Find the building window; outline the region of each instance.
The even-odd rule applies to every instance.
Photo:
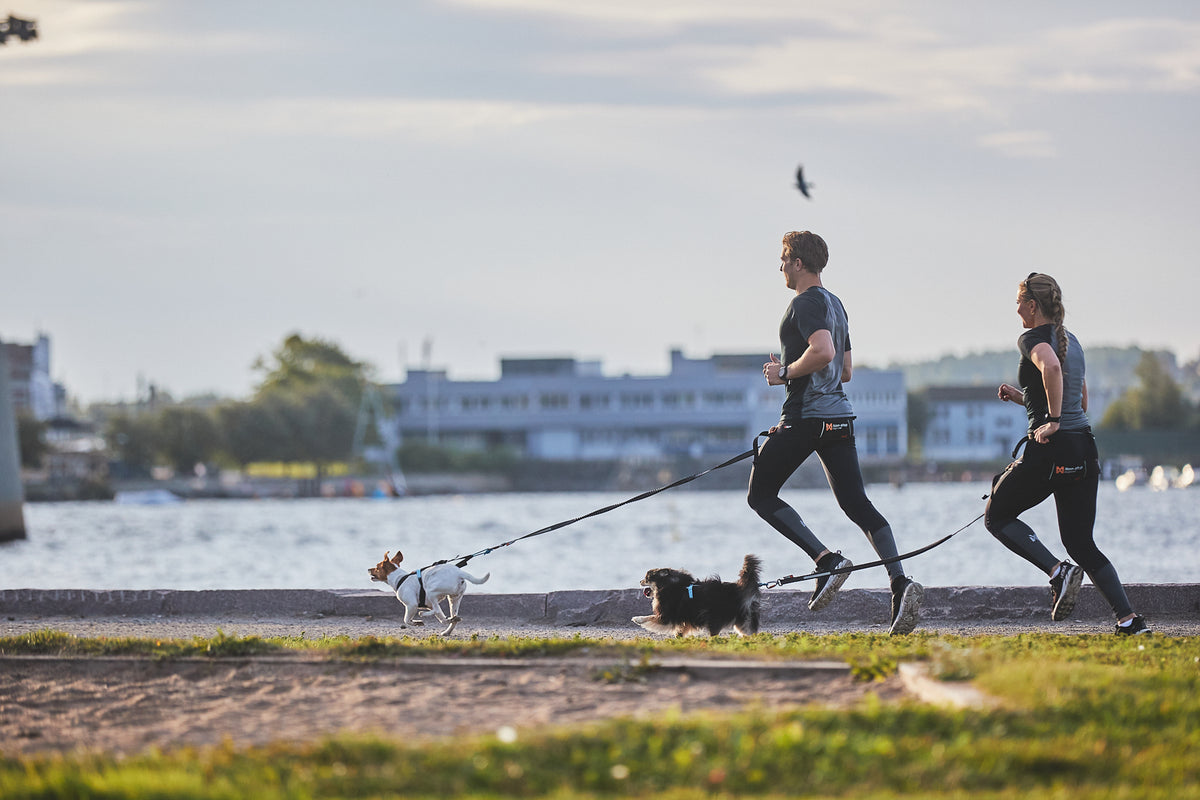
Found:
[[[569,407],[569,399],[568,395],[560,393],[542,394],[540,400],[540,407],[544,410],[563,410]]]
[[[718,391],[711,391],[703,393],[703,400],[706,405],[711,407],[732,406],[742,405],[744,402],[744,395],[740,392]]]
[[[695,404],[695,392],[668,392],[663,395],[662,400],[663,406],[669,409],[692,408]]]
[[[621,407],[629,409],[653,408],[654,400],[653,395],[646,393],[622,393],[621,398]]]
[[[603,410],[609,408],[610,402],[609,396],[605,394],[600,394],[594,395],[586,394],[580,396],[579,401],[580,408],[584,410]]]

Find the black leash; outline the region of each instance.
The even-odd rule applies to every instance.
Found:
[[[762,587],[770,588],[810,579],[818,579],[840,574],[845,574],[873,567],[880,566],[914,557],[929,551],[943,544],[959,533],[965,530],[983,517],[983,512],[975,518],[957,530],[927,545],[912,551],[892,557],[861,564],[855,564],[849,567],[815,572],[799,576],[790,575],[771,581],[758,584]]]
[[[667,490],[684,485],[708,474],[757,455],[759,448],[759,438],[771,435],[767,430],[755,437],[752,448],[712,467],[614,504],[594,510],[586,514],[550,525],[511,540],[465,555],[437,561],[421,569],[453,562],[460,568],[465,566],[471,559],[530,538],[558,530],[586,519],[606,513],[635,502],[646,499]],[[982,513],[973,520],[952,533],[926,546],[898,556],[835,570],[821,571],[799,576],[790,575],[758,585],[768,588],[811,579],[817,579],[883,565],[920,555],[939,546],[967,528],[983,517]]]
[[[500,544],[489,547],[468,555],[437,561],[424,569],[454,561],[461,568],[475,557],[488,554],[498,549],[509,546],[517,542],[557,530],[589,518],[609,512],[621,507],[650,497],[667,490],[686,484],[712,472],[726,467],[756,455],[758,447],[758,437],[753,448],[712,467],[622,501],[590,512],[586,514],[548,526]]]

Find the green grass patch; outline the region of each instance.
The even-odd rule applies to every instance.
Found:
[[[263,652],[317,652],[336,658],[365,659],[424,653],[519,657],[587,655],[633,656],[636,665],[596,676],[597,680],[635,681],[656,655],[843,659],[870,681],[888,673],[901,661],[922,660],[947,679],[970,680],[1002,701],[997,709],[952,711],[913,703],[886,704],[872,697],[852,710],[752,708],[735,714],[676,714],[650,720],[614,720],[577,727],[518,729],[516,737],[480,736],[426,744],[342,737],[307,746],[223,747],[124,757],[82,756],[0,758],[0,796],[6,799],[54,797],[157,798],[430,797],[708,797],[715,796],[899,798],[1200,798],[1200,640],[1192,638],[1033,634],[1005,637],[953,637],[923,633],[900,639],[874,634],[758,636],[747,639],[612,642],[579,637],[541,640],[335,639],[240,640],[225,636],[177,644],[180,656],[263,647]],[[164,643],[90,640],[45,632],[0,640],[0,652],[85,653],[93,651],[159,655]]]

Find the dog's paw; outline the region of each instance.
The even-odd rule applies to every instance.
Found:
[[[630,619],[634,624],[643,625],[654,618],[650,616],[636,616]]]
[[[415,626],[424,625],[424,620],[418,617],[413,619],[410,624]]]

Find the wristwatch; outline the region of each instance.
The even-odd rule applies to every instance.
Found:
[[[788,365],[786,364],[782,364],[779,369],[778,376],[783,381],[788,381],[787,373]]]
[[[1053,422],[1054,423],[1060,423],[1061,417],[1057,416],[1049,416],[1049,414],[1046,418],[1047,423]]]

